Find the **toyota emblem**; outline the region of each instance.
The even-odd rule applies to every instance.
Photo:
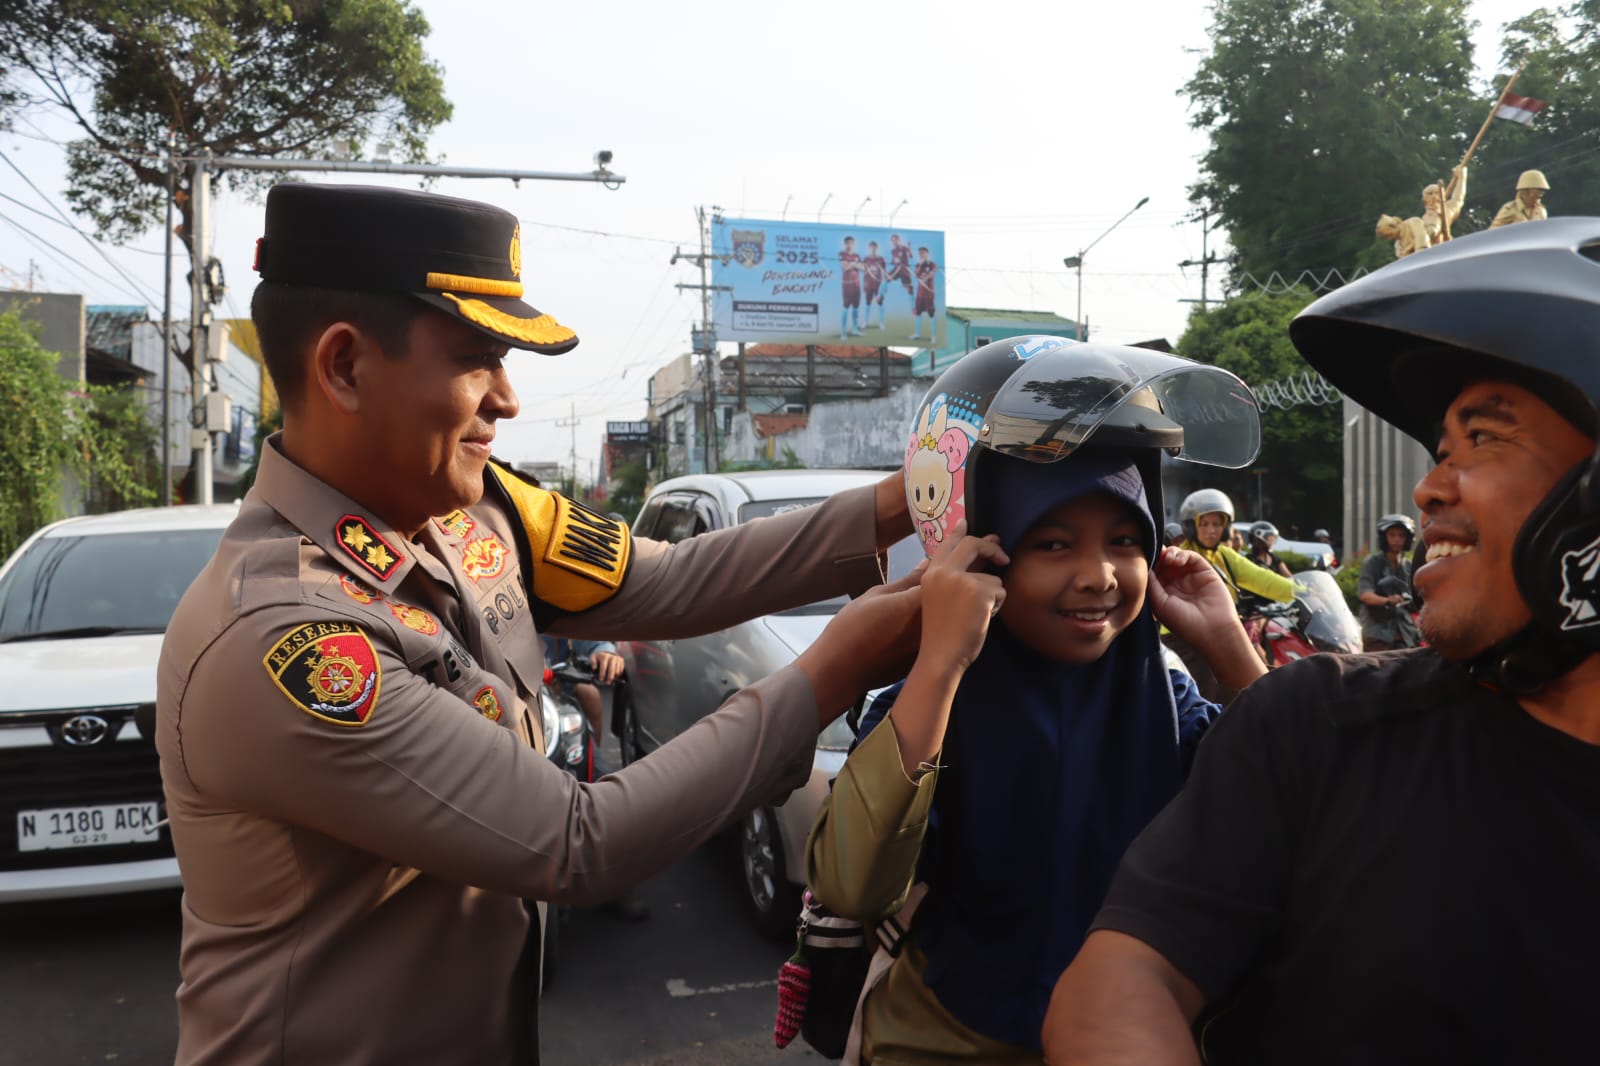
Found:
[[[80,714],[69,719],[61,726],[60,733],[62,739],[68,746],[83,747],[95,745],[105,738],[111,728],[105,719],[93,714]]]

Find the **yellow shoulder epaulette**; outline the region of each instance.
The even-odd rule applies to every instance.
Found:
[[[584,611],[612,597],[621,586],[631,558],[630,531],[626,525],[560,495],[541,488],[516,471],[494,460],[487,467],[511,504],[525,534],[532,595],[563,612]]]

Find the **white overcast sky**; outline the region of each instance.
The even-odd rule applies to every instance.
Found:
[[[597,456],[605,421],[643,418],[649,373],[687,349],[699,295],[673,286],[699,281],[692,266],[668,264],[675,246],[697,250],[695,205],[720,205],[730,217],[772,218],[879,223],[898,207],[897,225],[945,231],[949,304],[1076,312],[1076,276],[1061,260],[1095,239],[1143,196],[1150,201],[1086,256],[1082,308],[1097,338],[1119,343],[1180,336],[1200,272],[1176,264],[1201,256],[1201,230],[1185,197],[1204,139],[1191,129],[1181,88],[1206,48],[1209,7],[1193,2],[1077,4],[992,0],[986,4],[814,2],[794,5],[705,0],[676,4],[631,0],[602,4],[420,0],[432,28],[426,51],[442,65],[455,117],[435,133],[431,146],[451,165],[557,171],[589,170],[597,148],[615,152],[612,168],[628,180],[617,192],[586,183],[442,179],[435,191],[492,201],[523,219],[524,277],[529,301],[577,330],[583,343],[566,356],[512,355],[522,414],[501,428],[496,450],[510,460],[567,460],[571,430],[554,424],[576,412],[580,468]],[[0,221],[0,287],[22,287],[32,264],[39,290],[84,293],[91,303],[160,305],[162,236],[158,228],[126,248],[102,248],[137,284],[122,279],[82,237],[14,201],[46,213],[64,208],[64,123],[39,117],[0,137],[0,147],[43,193],[0,164],[0,214],[32,231],[37,240]],[[262,206],[225,192],[217,200],[216,248],[231,290],[222,315],[246,317]],[[1474,0],[1479,74],[1493,72],[1500,25],[1538,6],[1537,0]],[[174,316],[188,315],[185,263],[174,269]],[[315,180],[404,185],[400,178],[341,174]]]

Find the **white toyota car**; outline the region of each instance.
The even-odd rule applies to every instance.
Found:
[[[177,886],[180,881],[162,806],[162,789],[152,733],[158,656],[164,630],[186,588],[213,554],[237,504],[146,509],[68,519],[41,528],[0,565],[0,903],[36,899],[91,896]]]

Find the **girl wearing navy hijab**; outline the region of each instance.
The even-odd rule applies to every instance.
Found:
[[[1199,738],[1221,708],[1202,699],[1187,674],[1166,669],[1157,623],[1197,642],[1218,674],[1241,688],[1264,672],[1219,578],[1198,555],[1160,545],[1147,491],[1155,453],[1090,444],[1053,463],[989,454],[983,467],[985,537],[967,536],[964,513],[942,528],[923,530],[932,556],[922,580],[924,612],[920,652],[907,679],[874,702],[808,841],[808,885],[817,902],[843,916],[874,923],[897,913],[910,897],[920,900],[901,950],[863,997],[846,1061],[874,1064],[1042,1063],[1040,1028],[1055,982],[1081,945],[1125,847],[1180,788]],[[935,524],[961,495],[908,459],[908,496],[939,501]],[[912,446],[950,456],[949,419],[923,413]]]

